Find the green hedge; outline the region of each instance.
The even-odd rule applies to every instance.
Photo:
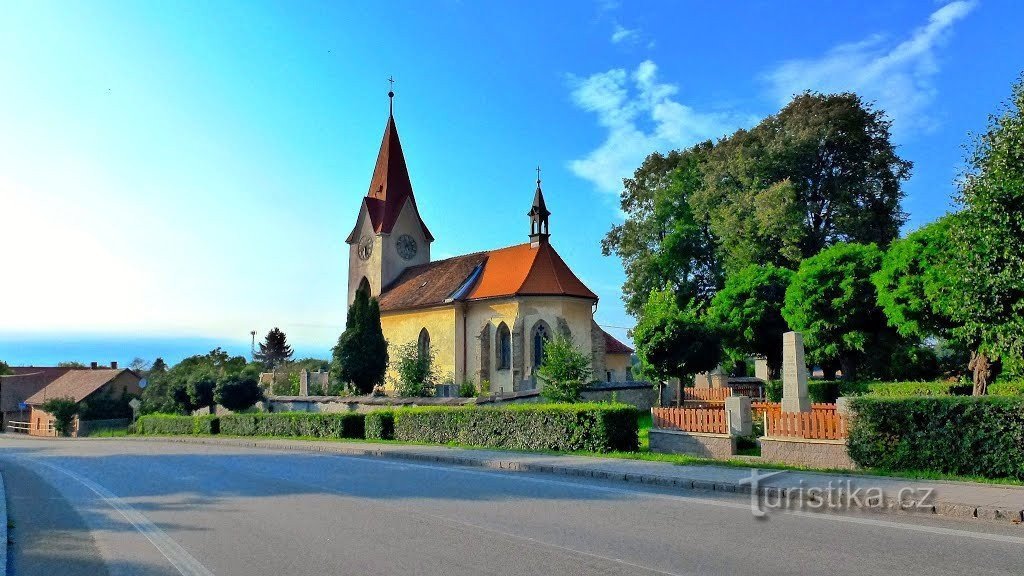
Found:
[[[953,396],[970,395],[972,391],[972,385],[964,385],[958,382],[932,381],[930,382],[872,382],[867,385],[867,394],[879,397],[904,398],[924,396]]]
[[[219,419],[216,415],[198,416],[187,416],[164,414],[152,414],[139,417],[134,426],[134,433],[141,434],[168,435],[217,434],[219,430]]]
[[[850,457],[861,466],[894,470],[923,470],[944,473],[1024,480],[1024,398],[996,397],[923,397],[899,399],[874,398],[867,396],[850,400],[854,415],[849,432],[848,447]]]
[[[638,411],[632,406],[623,404],[582,403],[578,404],[526,404],[503,407],[418,407],[395,409],[394,414],[394,437],[398,440],[447,444],[452,443],[506,449],[527,450],[590,451],[598,452],[617,451],[634,451],[638,449]]]
[[[1000,380],[990,385],[988,391],[990,395],[1011,396],[1024,396],[1024,379],[1019,380],[1008,380],[1004,381]]]
[[[365,419],[365,435],[366,439],[379,439],[390,440],[394,439],[394,432],[395,428],[394,419],[394,412],[391,410],[376,410],[366,414]]]
[[[225,415],[220,418],[220,433],[225,435],[248,436],[293,436],[327,438],[364,438],[364,415],[356,413],[328,413],[282,412],[280,413],[250,413]]]
[[[783,384],[782,380],[771,380],[766,383],[765,392],[766,399],[770,402],[780,402],[783,395]]]

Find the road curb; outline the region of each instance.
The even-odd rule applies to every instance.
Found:
[[[5,486],[3,476],[4,475],[0,474],[0,545],[2,545],[2,550],[0,550],[0,575],[7,575],[7,564],[9,548],[8,518]]]
[[[743,483],[642,473],[628,473],[612,470],[524,462],[510,459],[478,458],[461,455],[431,454],[408,450],[364,448],[333,442],[296,441],[265,439],[253,440],[238,438],[172,437],[161,436],[147,437],[110,438],[111,440],[156,441],[190,444],[231,446],[383,458],[447,464],[505,471],[591,478],[680,489],[737,494],[751,494],[751,485]],[[872,513],[898,515],[921,515],[1020,524],[1024,519],[1024,507],[1001,508],[938,500],[926,505],[907,506],[900,502],[888,501],[886,506],[868,508]],[[805,488],[795,489],[777,486],[762,486],[756,491],[761,498],[787,502],[787,509],[805,510],[806,505],[814,512],[822,501],[821,496],[811,496]]]

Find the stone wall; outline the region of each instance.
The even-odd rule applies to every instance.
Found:
[[[793,465],[835,469],[853,469],[857,467],[847,453],[846,440],[825,440],[790,438],[761,438],[761,458],[766,461],[776,462]]]
[[[727,459],[732,457],[736,451],[736,438],[727,434],[696,433],[665,429],[652,428],[648,431],[651,452],[681,454],[686,454],[710,458]]]
[[[637,381],[635,382],[617,382],[597,383],[582,392],[582,399],[586,401],[611,401],[614,395],[616,401],[633,405],[643,412],[647,412],[657,403],[658,390],[650,383]]]

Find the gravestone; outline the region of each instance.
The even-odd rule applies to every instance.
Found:
[[[309,396],[309,383],[310,373],[308,369],[304,369],[300,371],[299,386],[299,391],[298,395],[302,397]]]
[[[799,332],[788,332],[783,335],[783,396],[781,406],[782,412],[806,412],[811,410],[811,404],[808,396],[807,373],[802,336]]]
[[[710,378],[710,374],[707,372],[702,372],[694,375],[694,387],[702,389],[709,388],[711,387]]]
[[[737,436],[749,436],[752,432],[752,420],[751,401],[749,397],[743,396],[728,396],[725,401],[725,409],[729,416],[730,434]]]
[[[755,358],[755,377],[767,383],[770,379],[769,367],[767,359],[763,358]]]

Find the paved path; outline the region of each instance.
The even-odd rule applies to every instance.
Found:
[[[378,574],[901,574],[954,575],[1021,574],[1024,561],[1024,528],[1007,523],[954,521],[935,516],[842,515],[770,511],[758,520],[743,495],[521,472],[515,473],[426,462],[214,444],[115,440],[40,440],[0,437],[0,463],[15,524],[11,574],[305,575]]]

